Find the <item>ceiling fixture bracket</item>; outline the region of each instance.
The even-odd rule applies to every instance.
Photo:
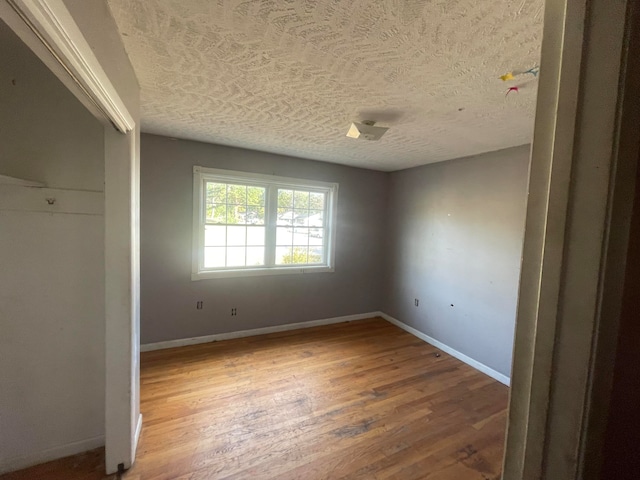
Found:
[[[349,130],[346,135],[347,137],[372,141],[377,141],[385,134],[389,127],[375,127],[376,122],[371,120],[365,120],[360,123],[356,122],[352,123]]]

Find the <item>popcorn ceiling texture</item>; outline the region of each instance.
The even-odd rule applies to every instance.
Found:
[[[505,97],[506,88],[519,82],[503,83],[497,76],[515,69],[525,69],[538,65],[542,32],[543,0],[138,0],[108,0],[141,85],[142,128],[145,132],[247,148],[381,170],[390,171],[528,143],[532,136],[537,81]],[[379,142],[353,140],[345,136],[351,121],[372,120],[391,128]]]

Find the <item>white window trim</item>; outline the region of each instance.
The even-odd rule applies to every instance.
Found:
[[[194,166],[193,171],[193,195],[192,272],[191,277],[193,281],[209,279],[254,276],[335,272],[335,254],[338,184],[311,180],[251,173]],[[222,181],[226,183],[236,181],[240,183],[269,187],[265,204],[265,225],[269,232],[269,225],[273,226],[276,221],[272,216],[272,209],[268,207],[275,201],[275,193],[277,187],[292,188],[318,189],[326,193],[327,214],[325,251],[326,265],[312,266],[276,266],[231,268],[222,270],[207,270],[202,267],[204,248],[204,182],[212,180]],[[274,239],[267,234],[266,243],[266,251],[275,250]]]

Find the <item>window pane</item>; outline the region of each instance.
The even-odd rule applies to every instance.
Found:
[[[308,225],[311,227],[323,227],[324,225],[324,215],[323,211],[314,210],[310,210],[309,213],[308,221]]]
[[[247,204],[252,205],[261,206],[265,206],[265,188],[261,187],[253,187],[249,186],[247,189]]]
[[[247,259],[246,266],[257,266],[264,265],[265,247],[247,247]]]
[[[315,228],[313,227],[309,229],[309,246],[321,246],[325,243],[323,241],[324,239],[324,229],[320,228]]]
[[[294,217],[294,213],[292,210],[285,208],[278,208],[277,217],[278,215],[277,224],[280,225],[293,225]]]
[[[247,227],[247,245],[260,246],[265,246],[265,227],[256,227],[250,226],[252,227]]]
[[[302,227],[296,227],[294,230],[293,241],[293,245],[302,245],[306,246],[308,244],[309,234],[309,229]]]
[[[227,266],[245,266],[245,255],[246,251],[245,247],[227,247]]]
[[[324,263],[324,252],[322,247],[310,247],[309,250],[308,258],[308,262],[309,264],[313,264]]]
[[[293,229],[289,227],[277,227],[276,234],[276,245],[293,245]]]
[[[294,224],[297,226],[307,226],[308,224],[308,210],[304,210],[296,209],[294,211]]]
[[[287,208],[289,209],[293,207],[293,190],[278,189],[278,208]]]
[[[247,187],[243,185],[227,185],[227,204],[241,204],[243,205],[247,203]]]
[[[222,183],[207,182],[206,187],[206,203],[226,203],[226,184]]]
[[[324,206],[325,194],[323,193],[312,192],[310,193],[309,208],[311,209],[320,210],[324,210]]]
[[[276,247],[276,263],[281,265],[300,264],[306,264],[308,256],[308,248],[296,246],[297,247]]]
[[[246,206],[242,205],[227,205],[227,224],[245,224]]]
[[[216,223],[222,224],[226,223],[226,215],[227,209],[226,205],[215,204],[207,205],[207,220]]]
[[[265,211],[264,207],[252,206],[248,206],[245,219],[247,224],[255,224],[264,225],[265,221]]]
[[[301,209],[309,209],[309,192],[299,191],[295,191],[294,196],[294,208]]]
[[[225,267],[225,247],[205,247],[204,252],[204,267],[208,268]]]
[[[226,226],[220,226],[206,225],[205,228],[205,246],[226,246]]]
[[[242,246],[246,245],[246,227],[242,226],[228,226],[227,229],[227,246]]]
[[[292,247],[276,247],[275,264],[277,265],[281,265],[283,264],[283,260],[291,248]]]

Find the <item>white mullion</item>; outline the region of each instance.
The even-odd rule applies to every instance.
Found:
[[[227,262],[228,264],[228,246],[229,248],[228,241],[228,227],[229,227],[228,223],[224,224],[225,230],[225,236],[224,251],[224,255],[225,263],[224,268],[228,267]],[[225,208],[228,209],[228,206],[225,202]],[[225,215],[225,222],[226,222],[226,213]],[[227,211],[226,209],[225,212]]]
[[[198,263],[199,269],[204,269],[205,247],[205,230],[207,222],[206,216],[207,206],[207,180],[200,175],[199,178],[199,185],[201,196],[201,200],[199,203],[199,216],[200,220],[199,237],[199,254]]]
[[[306,229],[307,237],[307,265],[311,264],[310,263],[309,259],[311,247],[310,243],[311,233],[311,227],[309,224],[309,218],[311,213],[310,204],[310,194],[309,196],[309,200],[307,210],[307,226],[306,224],[307,231]]]
[[[225,268],[229,268],[228,263],[228,252],[229,248],[228,241],[228,231],[229,225],[228,221],[229,213],[229,187],[230,183],[228,180],[224,182],[225,184],[225,232]]]
[[[325,191],[324,194],[323,225],[323,233],[322,237],[323,241],[323,263],[327,265],[329,264],[329,258],[330,254],[329,247],[330,243],[328,238],[332,235],[331,228],[335,228],[331,221],[333,204],[333,191]]]
[[[277,214],[277,193],[278,187],[274,185],[269,185],[266,187],[265,210],[265,267],[271,267],[275,266],[275,252],[276,236]]]

